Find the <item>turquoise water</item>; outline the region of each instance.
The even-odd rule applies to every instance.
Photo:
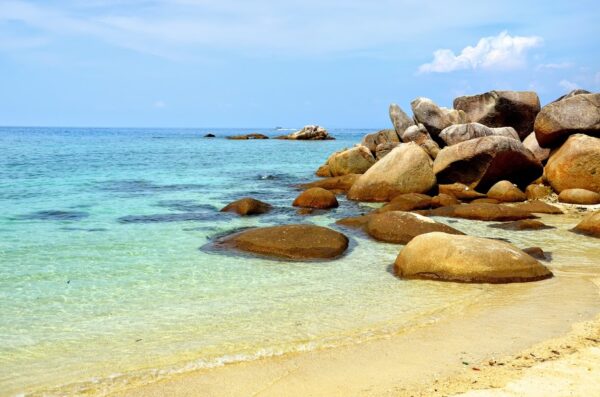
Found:
[[[365,208],[340,198],[340,208],[313,217],[298,216],[290,204],[298,193],[294,185],[314,179],[313,172],[333,151],[354,145],[369,130],[331,131],[336,141],[302,142],[273,140],[233,141],[222,139],[224,135],[255,132],[277,135],[275,130],[212,130],[219,138],[202,139],[209,130],[2,128],[0,132],[0,339],[0,396],[24,393],[75,394],[90,390],[105,393],[135,382],[144,382],[179,372],[265,356],[350,343],[395,332],[430,319],[443,310],[487,296],[490,286],[427,282],[408,282],[396,279],[388,272],[401,246],[376,243],[346,230],[351,238],[350,252],[337,261],[300,263],[214,253],[203,248],[213,237],[244,227],[289,223],[312,223],[331,226],[336,219],[360,213]],[[247,195],[272,203],[276,210],[263,216],[242,218],[217,212],[223,205]],[[589,238],[577,236],[583,244],[591,244]],[[483,228],[478,234],[492,234]]]

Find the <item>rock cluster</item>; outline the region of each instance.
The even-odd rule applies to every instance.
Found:
[[[280,136],[276,137],[276,139],[301,140],[331,140],[336,139],[330,135],[326,129],[320,126],[314,125],[307,125],[300,130],[295,132],[288,135]]]

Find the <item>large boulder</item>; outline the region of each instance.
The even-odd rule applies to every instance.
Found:
[[[535,132],[531,132],[523,141],[523,145],[532,152],[535,158],[542,162],[548,159],[550,155],[551,150],[548,148],[542,148],[539,144],[537,140]]]
[[[456,182],[462,183],[472,188],[488,189],[496,182],[505,179],[524,187],[542,174],[542,165],[520,141],[502,136],[488,136],[477,138],[443,148],[439,153],[434,162],[434,172],[440,184],[450,184]]]
[[[432,160],[424,150],[415,143],[404,143],[393,149],[390,153],[359,177],[348,193],[348,199],[360,201],[388,201],[401,193],[424,193],[430,190],[436,182],[432,167]]]
[[[596,138],[581,134],[576,134],[569,137],[565,143],[555,152],[550,157],[544,171],[544,176],[553,189],[559,193],[566,189],[579,188],[588,190],[600,193],[600,138]]]
[[[588,214],[576,225],[572,231],[582,234],[600,238],[600,211],[595,211],[595,212]]]
[[[232,212],[242,216],[262,214],[267,212],[273,207],[269,204],[249,197],[246,197],[235,201],[227,205],[220,210],[222,212]]]
[[[331,140],[336,139],[329,135],[326,129],[320,126],[312,125],[308,125],[300,130],[295,132],[288,135],[282,136],[277,137],[277,139],[300,140]]]
[[[374,154],[376,153],[376,149],[378,145],[383,144],[391,144],[400,142],[399,138],[395,131],[391,129],[386,129],[380,131],[365,135],[361,141],[361,145],[366,147]]]
[[[519,136],[513,127],[503,127],[491,128],[479,123],[467,123],[465,124],[458,124],[449,126],[442,131],[439,136],[448,145],[452,145],[472,139],[488,136],[496,135],[503,136],[519,140]]]
[[[534,92],[526,91],[492,91],[486,93],[470,96],[464,96],[456,98],[453,105],[455,109],[464,111],[471,122],[475,122],[483,124],[490,127],[502,127],[509,126],[514,128],[522,140],[532,131],[536,116],[540,110],[540,103],[538,95]]]
[[[523,282],[540,280],[552,277],[552,273],[538,261],[526,253],[511,244],[501,241],[478,237],[454,235],[440,232],[433,232],[417,236],[402,249],[395,262],[394,267],[395,274],[402,278],[411,279],[428,279],[463,282],[496,283]]]
[[[325,209],[338,207],[338,202],[335,196],[335,194],[328,190],[324,189],[320,187],[315,187],[307,189],[303,192],[294,200],[293,205],[294,206],[309,208]]]
[[[230,249],[254,253],[273,257],[297,260],[324,259],[333,259],[344,253],[348,246],[348,238],[339,232],[320,226],[300,224],[296,225],[287,225],[257,228],[246,230],[219,239],[213,244],[218,249]]]
[[[414,121],[396,104],[392,103],[389,107],[389,115],[393,125],[396,133],[400,138],[404,132],[409,126],[414,125]]]
[[[348,174],[343,176],[335,177],[331,177],[309,183],[303,184],[299,186],[302,189],[308,189],[318,187],[329,190],[338,191],[342,191],[347,192],[360,176],[359,174]]]
[[[413,125],[407,128],[401,137],[402,142],[415,142],[420,146],[429,154],[432,159],[435,159],[440,150],[438,143],[433,140],[423,124],[419,124],[417,125]]]
[[[500,181],[493,185],[488,192],[486,197],[497,200],[501,202],[521,202],[527,199],[526,195],[517,187],[508,181],[504,180],[505,181]]]
[[[442,207],[430,210],[420,210],[415,212],[427,216],[437,216],[458,218],[487,221],[499,221],[501,222],[537,218],[529,212],[524,210],[506,205],[487,203],[469,203],[471,204],[454,205]]]
[[[375,156],[377,160],[380,160],[388,154],[395,148],[400,145],[400,143],[392,142],[388,143],[377,144],[375,152]]]
[[[461,110],[451,109],[440,107],[428,98],[420,97],[411,102],[411,106],[415,120],[419,123],[423,124],[432,137],[437,140],[440,132],[449,126],[455,124],[463,124],[468,122],[468,119],[465,113]]]
[[[558,196],[558,201],[564,203],[576,204],[585,205],[591,205],[600,204],[600,193],[593,192],[585,189],[564,189]]]
[[[543,107],[536,119],[534,128],[537,140],[542,147],[557,147],[571,135],[577,133],[581,133],[593,136],[600,136],[600,93],[594,94],[581,94],[572,96],[549,104]]]
[[[367,171],[376,161],[369,149],[361,145],[356,145],[358,146],[335,153],[329,158],[327,165],[328,165],[331,176],[340,176],[350,174],[361,174]]]
[[[372,237],[380,241],[392,243],[403,244],[407,243],[417,236],[425,233],[436,232],[443,232],[451,234],[465,234],[455,229],[421,215],[408,212],[398,211],[384,212],[386,213],[375,214],[370,217],[366,227],[366,232]]]
[[[562,100],[570,98],[577,95],[585,94],[589,94],[592,93],[588,91],[583,89],[574,89],[568,93],[558,98],[554,101],[552,102],[557,102]]]

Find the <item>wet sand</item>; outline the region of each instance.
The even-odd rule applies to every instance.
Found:
[[[499,286],[492,296],[483,303],[464,307],[420,327],[404,331],[384,339],[370,341],[360,344],[264,359],[178,375],[158,382],[121,391],[112,395],[123,396],[387,396],[445,395],[462,392],[481,387],[501,387],[517,376],[530,376],[518,370],[508,371],[514,361],[504,357],[513,357],[537,344],[568,334],[574,324],[594,320],[600,312],[599,274],[585,276],[558,271],[555,278],[542,282]],[[598,355],[597,347],[586,351],[581,344],[582,350],[576,350],[581,357],[570,355],[575,363],[594,360]],[[597,338],[600,319],[596,319],[594,326],[584,327],[582,338]],[[472,376],[488,376],[492,381],[478,383]],[[504,365],[490,366],[490,362],[501,362],[505,359]],[[502,371],[497,377],[494,371]]]

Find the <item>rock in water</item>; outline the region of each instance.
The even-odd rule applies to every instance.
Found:
[[[492,91],[486,93],[470,96],[464,96],[456,98],[453,105],[455,109],[464,111],[471,122],[475,122],[483,124],[489,127],[502,127],[509,126],[514,128],[519,135],[520,139],[524,139],[533,129],[534,123],[536,116],[540,110],[540,103],[538,95],[534,92],[526,91]]]
[[[567,139],[570,135],[578,133],[586,134],[592,136],[600,136],[600,93],[594,94],[581,94],[551,103],[543,107],[536,119],[534,128],[537,140],[540,146],[552,148],[558,146]]]
[[[396,133],[398,137],[401,137],[405,130],[412,125],[414,125],[414,121],[396,104],[392,103],[389,108],[389,115],[393,125]]]
[[[315,173],[316,176],[323,177],[331,177],[331,173],[328,165],[326,164],[324,164],[319,167]]]
[[[532,152],[535,158],[542,162],[548,159],[550,155],[550,148],[544,148],[540,147],[534,132],[532,132],[523,140],[523,144],[526,148]]]
[[[443,193],[441,193],[436,196],[432,197],[431,202],[431,207],[436,208],[453,205],[457,205],[461,202],[455,197],[451,195]]]
[[[434,103],[431,99],[420,97],[411,102],[411,107],[413,111],[414,117],[417,122],[423,124],[432,137],[437,140],[440,132],[449,126],[455,124],[463,124],[468,122],[467,117],[463,111],[459,110],[443,108]]]
[[[281,136],[277,137],[278,139],[301,140],[331,140],[336,139],[329,135],[326,129],[320,126],[312,125],[307,125],[302,129],[286,136]]]
[[[550,157],[544,171],[544,177],[555,191],[559,193],[566,189],[580,188],[600,193],[600,138],[596,138],[581,134],[576,134],[569,137],[565,143],[555,152]]]
[[[378,240],[391,243],[406,244],[415,237],[422,234],[436,231],[452,234],[465,234],[451,227],[421,215],[408,212],[398,211],[390,211],[383,213],[372,215],[367,223],[366,230],[369,235]]]
[[[512,207],[514,208],[531,213],[556,214],[563,214],[563,211],[557,207],[542,201],[537,200],[533,200],[524,203],[520,203]]]
[[[430,208],[432,198],[426,194],[416,193],[405,193],[407,194],[402,194],[395,197],[387,204],[375,211],[379,213],[390,211],[411,211],[413,210]]]
[[[389,201],[397,195],[405,193],[424,193],[430,190],[436,182],[432,167],[432,161],[428,154],[415,143],[402,143],[358,178],[348,193],[348,199],[362,201]]]
[[[220,210],[222,212],[233,212],[243,216],[250,215],[255,215],[262,214],[268,212],[272,208],[270,204],[248,197],[232,202]]]
[[[336,198],[334,194],[328,190],[324,189],[320,187],[313,187],[303,192],[297,197],[293,203],[293,207],[294,206],[309,208],[325,209],[338,207],[338,203]]]
[[[536,230],[553,229],[554,227],[546,225],[542,222],[537,220],[530,219],[521,220],[517,221],[500,223],[500,224],[489,225],[489,227],[502,229],[507,230],[521,231],[526,230]]]
[[[526,195],[517,187],[508,181],[504,180],[498,182],[491,187],[487,194],[487,198],[495,199],[501,202],[521,202],[527,199]]]
[[[516,131],[511,127],[505,127],[491,128],[479,123],[468,123],[464,124],[460,124],[452,125],[444,129],[440,134],[440,138],[448,145],[452,145],[472,139],[488,136],[496,135],[509,137],[510,138],[519,140],[519,137]]]
[[[269,139],[269,137],[263,134],[257,133],[251,133],[251,134],[228,136],[225,138],[232,140],[256,140]]]
[[[417,211],[420,214],[428,216],[438,216],[458,218],[487,221],[512,221],[526,219],[537,218],[529,212],[522,209],[501,204],[483,203],[469,203],[471,204],[455,205],[442,207],[431,210]]]
[[[399,143],[400,139],[394,130],[386,129],[373,133],[365,135],[361,141],[361,145],[367,147],[374,155],[377,150],[377,146],[381,144],[390,144]]]
[[[503,283],[536,281],[552,277],[552,273],[538,261],[523,251],[508,243],[501,241],[477,237],[454,235],[438,232],[434,232],[417,236],[404,247],[396,259],[394,267],[395,274],[402,278],[413,279],[426,279],[480,283]]]
[[[329,190],[340,191],[345,191],[347,192],[360,176],[359,174],[348,174],[342,176],[336,177],[332,177],[301,185],[300,184],[300,188],[305,189],[309,189],[314,187],[318,187]]]
[[[348,246],[348,238],[340,233],[328,228],[312,225],[283,225],[251,229],[221,238],[214,243],[215,248],[239,250],[273,257],[296,260],[331,259],[338,257],[345,252]]]
[[[350,174],[364,174],[376,161],[369,149],[361,145],[359,145],[352,148],[335,153],[330,157],[327,164],[329,167],[330,174],[335,177]]]
[[[464,184],[473,189],[488,189],[496,182],[505,179],[524,187],[542,174],[542,165],[520,141],[502,136],[487,136],[481,138],[477,138],[446,147],[441,150],[435,160],[433,168],[439,183],[446,184],[457,182]]]
[[[585,189],[564,189],[558,196],[558,201],[563,203],[567,203],[585,205],[591,205],[600,204],[600,193],[593,192]]]
[[[582,234],[600,238],[600,211],[596,211],[585,216],[581,221],[572,231]]]

